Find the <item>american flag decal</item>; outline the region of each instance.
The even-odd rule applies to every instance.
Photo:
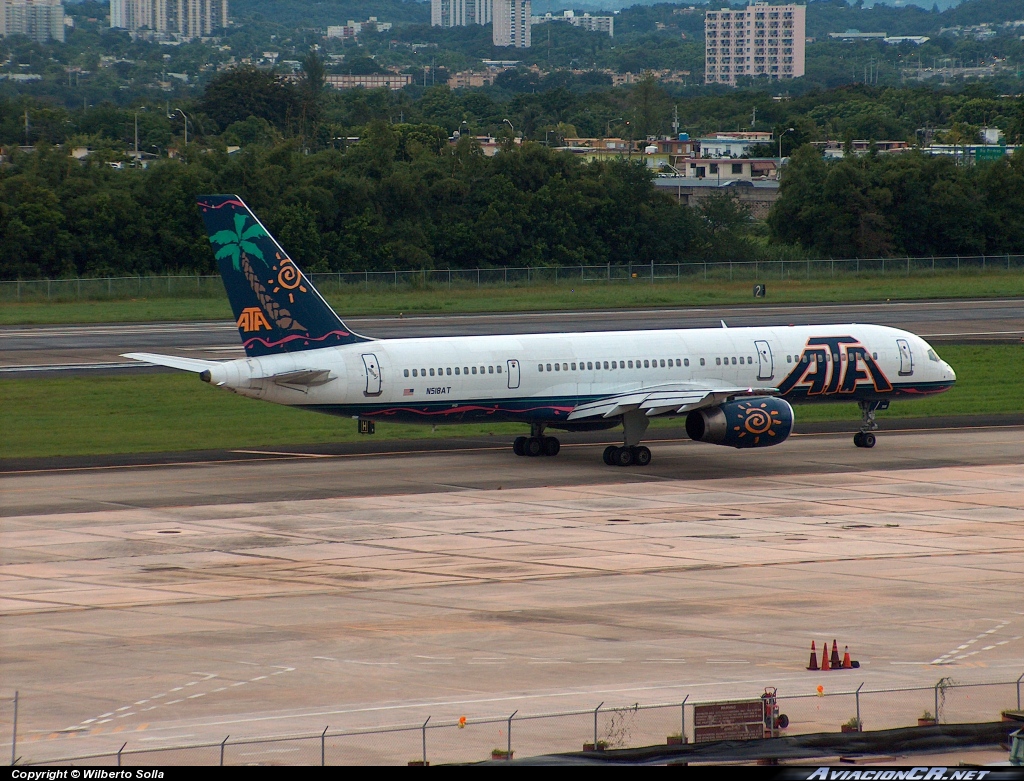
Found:
[[[414,389],[408,388],[403,390],[403,395],[405,396],[409,396],[414,395]]]

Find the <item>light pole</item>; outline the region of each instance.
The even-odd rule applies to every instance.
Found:
[[[134,111],[134,148],[136,161],[138,161],[140,153],[139,148],[138,119],[138,114],[147,110],[146,107],[142,107]]]
[[[610,133],[610,124],[613,122],[617,122],[622,120],[624,118],[620,117],[606,121],[606,139]]]
[[[781,133],[779,137],[779,160],[780,166],[782,159],[782,140],[785,134],[789,132],[795,132],[795,128],[791,127]]]
[[[170,116],[173,117],[175,113],[179,113],[182,115],[184,122],[184,143],[186,147],[188,142],[187,137],[188,123],[188,119],[184,111],[177,107]]]
[[[515,136],[515,132],[514,127],[512,123],[509,119],[505,118],[502,122],[507,123],[510,128],[510,144],[514,144]]]

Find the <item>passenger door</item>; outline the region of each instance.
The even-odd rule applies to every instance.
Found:
[[[909,376],[913,374],[913,356],[907,339],[896,339],[900,356],[900,365],[899,376]]]
[[[367,396],[379,396],[382,392],[382,380],[380,366],[378,359],[374,354],[363,354],[362,358],[364,365],[366,376],[366,387],[364,393]]]
[[[520,384],[520,365],[518,361],[519,360],[511,359],[507,361],[507,371],[508,389],[518,389]]]
[[[772,379],[774,375],[773,357],[769,342],[762,340],[755,340],[755,345],[758,355],[759,361],[758,380],[768,380]]]

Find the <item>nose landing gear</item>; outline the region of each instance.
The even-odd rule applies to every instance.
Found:
[[[875,412],[887,409],[889,405],[888,399],[884,401],[862,401],[858,402],[862,414],[863,422],[861,430],[854,435],[854,445],[859,448],[873,448],[876,443],[876,437],[873,431],[877,430],[878,425],[875,419]]]

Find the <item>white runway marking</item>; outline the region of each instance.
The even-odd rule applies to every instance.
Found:
[[[984,651],[991,650],[1010,641],[1006,640],[982,648],[969,651],[966,650],[981,640],[990,640],[989,636],[1003,629],[1010,624],[1010,620],[1004,620],[994,628],[987,630],[968,640],[951,651],[932,660],[929,664],[936,665],[945,665],[952,664],[976,655]],[[967,653],[957,653],[963,651]]]

